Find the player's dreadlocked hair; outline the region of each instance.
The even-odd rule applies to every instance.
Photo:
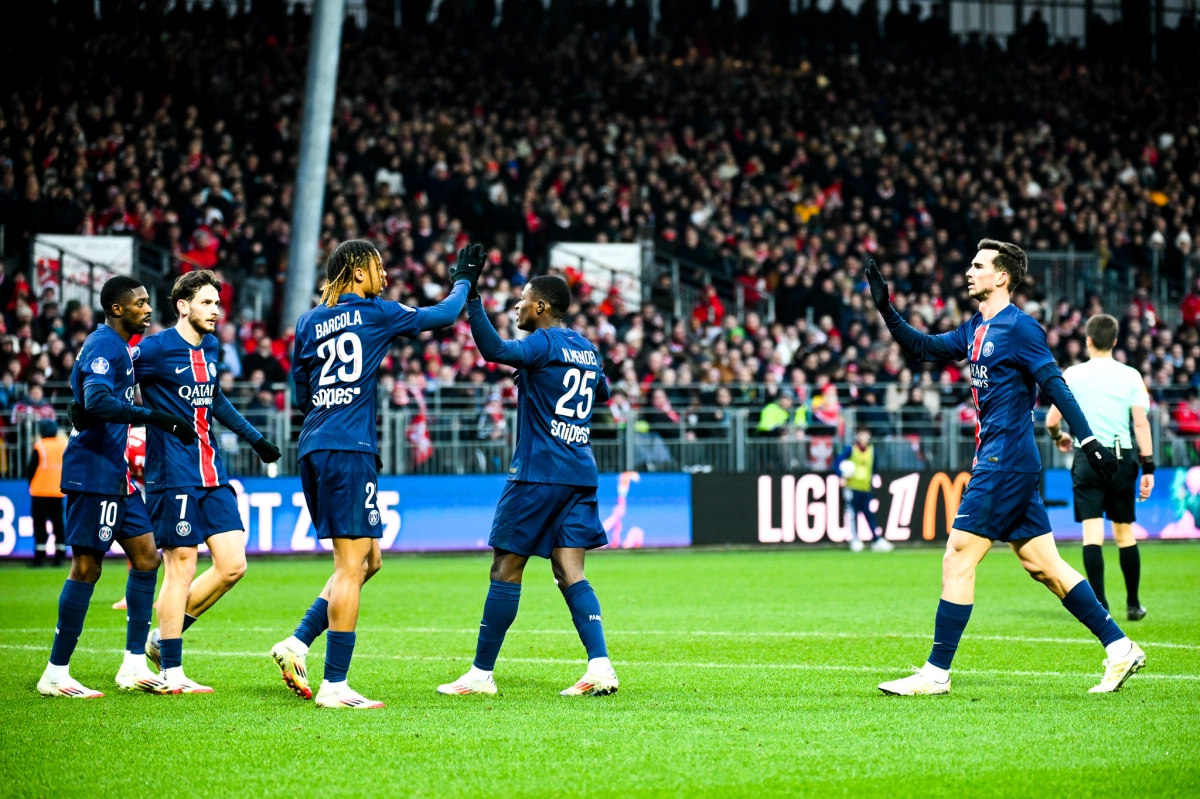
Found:
[[[322,291],[322,302],[329,307],[334,307],[342,294],[348,293],[353,285],[354,270],[360,268],[367,270],[373,269],[373,260],[382,260],[379,252],[369,241],[360,239],[347,241],[339,245],[329,257],[326,267],[327,282]]]
[[[1024,279],[1028,269],[1028,260],[1024,251],[1015,244],[985,238],[980,241],[977,248],[981,250],[986,249],[993,249],[998,251],[993,261],[995,270],[1006,272],[1010,277],[1009,288],[1010,292],[1014,291]]]

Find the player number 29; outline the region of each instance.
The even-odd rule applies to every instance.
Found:
[[[358,379],[362,372],[362,351],[361,342],[356,333],[346,332],[334,339],[329,339],[321,343],[317,349],[317,356],[326,360],[319,377],[319,385],[324,386],[336,383],[339,379],[343,382],[352,382]],[[330,373],[336,361],[340,361],[342,365],[338,369],[335,375]]]
[[[563,385],[567,391],[556,404],[555,413],[566,418],[586,418],[591,411],[594,399],[594,388],[588,383],[597,379],[597,373],[593,371],[584,372],[573,367],[564,374]],[[572,408],[567,403],[577,395],[584,397],[585,401],[579,402]]]

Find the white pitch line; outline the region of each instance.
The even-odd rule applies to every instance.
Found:
[[[923,633],[896,633],[797,631],[698,631],[626,630],[617,628],[605,630],[607,636],[658,636],[752,638],[907,639],[932,640],[932,635]],[[1096,639],[963,634],[963,639],[1013,643],[1047,643],[1096,646]],[[361,627],[357,631],[366,634],[478,634],[478,628],[445,628],[423,627],[383,628]],[[272,633],[281,634],[287,631],[282,628],[209,626],[194,628],[191,633]],[[553,629],[528,629],[515,627],[512,634],[555,635],[577,636],[577,632],[569,628]],[[1164,642],[1150,642],[1139,640],[1139,645],[1165,649],[1200,650],[1200,644]],[[48,634],[53,632],[52,628],[0,628],[0,634]],[[102,630],[123,631],[124,628],[92,628],[89,632]]]
[[[904,667],[886,666],[859,666],[824,664],[805,664],[643,661],[613,660],[614,665],[635,668],[677,668],[813,671],[875,673],[898,671]],[[1097,674],[1050,671],[973,669],[955,668],[954,674],[1021,676],[1084,679],[1095,679]],[[467,662],[473,658],[464,656],[447,656],[387,655],[359,653],[356,658],[425,662]],[[188,657],[251,658],[267,661],[270,656],[265,652],[219,651],[188,649]],[[511,663],[583,666],[584,659],[502,657],[498,660]],[[1200,674],[1158,674],[1141,672],[1137,678],[1142,679],[1189,681],[1200,681]],[[0,649],[32,651],[48,651],[45,646],[0,644]],[[125,651],[120,649],[79,648],[74,651],[91,654],[119,654]]]

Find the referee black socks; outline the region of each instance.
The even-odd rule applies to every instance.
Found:
[[[1087,579],[1101,605],[1107,610],[1108,606],[1105,592],[1104,575],[1104,563],[1101,545],[1085,545],[1083,547],[1083,561]],[[1122,568],[1124,568],[1124,560],[1122,556]]]
[[[1140,575],[1140,556],[1137,544],[1131,546],[1118,549],[1120,565],[1124,576],[1127,593],[1127,606],[1133,608],[1140,607],[1139,593]]]

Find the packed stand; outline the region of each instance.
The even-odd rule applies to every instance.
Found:
[[[678,258],[689,276],[740,283],[749,311],[741,316],[711,287],[679,319],[670,314],[670,281],[652,286],[653,303],[634,309],[569,272],[578,303],[568,318],[600,346],[613,392],[610,435],[635,414],[641,429],[665,440],[725,437],[737,409],[751,409],[750,435],[794,441],[844,435],[849,414],[883,434],[937,436],[947,416],[973,428],[973,410],[959,366],[907,362],[863,294],[862,266],[874,257],[894,289],[896,306],[922,330],[949,331],[973,311],[962,273],[983,236],[1013,241],[1031,251],[1096,251],[1107,276],[1144,289],[1129,308],[1105,309],[1123,318],[1117,356],[1143,371],[1165,422],[1181,434],[1199,435],[1200,285],[1190,291],[1175,329],[1146,298],[1151,263],[1176,284],[1195,276],[1194,243],[1200,232],[1200,131],[1188,74],[1172,62],[1153,67],[1104,51],[1048,46],[1036,30],[1025,30],[1005,53],[992,42],[956,42],[938,14],[925,20],[892,10],[878,26],[841,8],[771,18],[761,3],[739,22],[729,8],[687,16],[666,1],[657,34],[651,38],[641,4],[578,3],[579,19],[510,0],[499,28],[452,16],[453,3],[434,26],[345,28],[320,254],[351,238],[370,237],[385,255],[389,299],[426,306],[445,297],[452,255],[466,240],[487,242],[491,264],[481,289],[502,336],[516,333],[507,311],[556,241],[651,242],[658,253]],[[281,318],[309,20],[257,2],[251,17],[177,10],[163,19],[140,12],[53,20],[45,76],[8,96],[0,112],[0,223],[6,228],[0,390],[6,421],[52,413],[40,385],[62,383],[92,322],[88,310],[34,296],[29,284],[28,244],[35,232],[132,235],[174,253],[177,269],[214,268],[224,279],[223,381],[245,410],[266,417],[285,406],[292,328]],[[479,439],[502,438],[515,391],[508,370],[481,362],[464,321],[447,332],[397,342],[382,371],[389,406],[415,413],[457,407],[477,413]],[[1063,368],[1083,357],[1083,322],[1100,307],[1070,307],[1029,280],[1016,301],[1042,321]],[[1175,33],[1185,50],[1193,27]]]

